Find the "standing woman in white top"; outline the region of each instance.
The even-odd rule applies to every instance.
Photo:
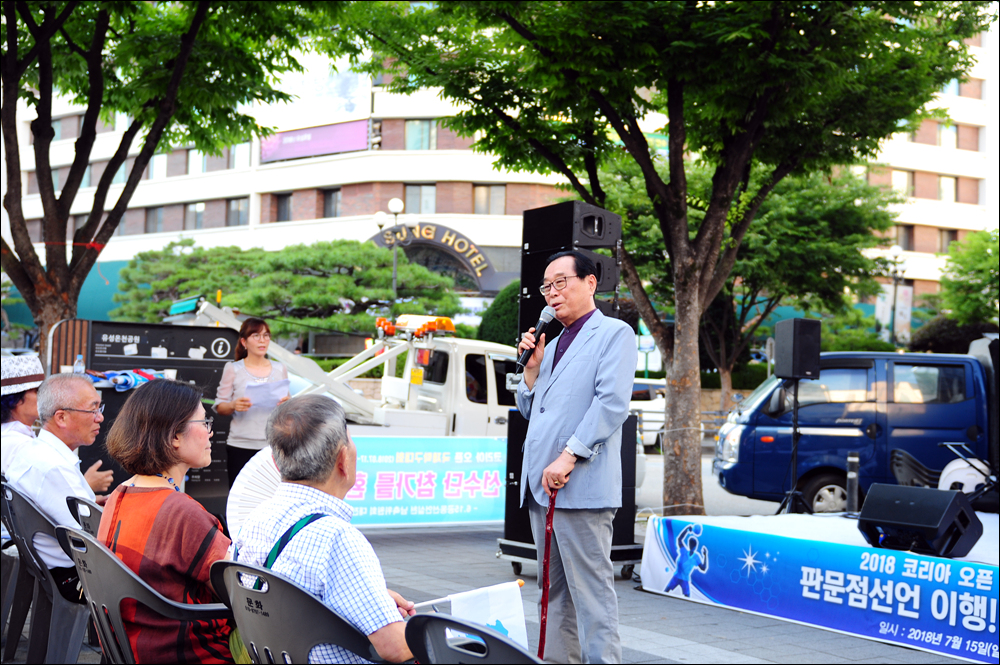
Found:
[[[287,379],[287,369],[280,363],[269,360],[266,356],[271,341],[269,325],[260,318],[249,318],[242,323],[235,353],[235,361],[225,365],[214,408],[217,413],[232,417],[227,443],[228,473],[230,488],[238,474],[254,454],[266,446],[265,426],[271,413],[271,409],[255,408],[246,394],[248,384],[260,384]],[[287,394],[279,403],[288,399]]]

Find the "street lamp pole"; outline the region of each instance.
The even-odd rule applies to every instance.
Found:
[[[388,203],[388,208],[394,217],[394,226],[398,226],[398,215],[404,210],[405,204],[400,198],[393,198]],[[397,257],[398,247],[398,243],[394,241],[393,246],[393,262],[392,285],[393,295],[394,301],[397,297],[397,265],[398,261]]]
[[[890,254],[892,258],[892,269],[890,274],[893,282],[893,293],[890,323],[890,340],[893,345],[897,345],[896,334],[896,312],[899,284],[902,279],[905,269],[901,263],[901,257],[903,250],[901,246],[897,244],[890,247]]]

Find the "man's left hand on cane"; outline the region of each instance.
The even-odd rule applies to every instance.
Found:
[[[552,490],[558,490],[563,488],[567,484],[570,474],[575,467],[576,457],[567,447],[560,454],[553,462],[544,469],[542,476],[542,487],[547,496],[551,496]]]

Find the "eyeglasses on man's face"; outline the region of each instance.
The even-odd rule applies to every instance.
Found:
[[[61,408],[56,410],[58,410],[90,414],[92,417],[96,418],[98,414],[102,414],[105,408],[105,404],[101,403],[96,409],[87,410],[72,408]]]
[[[568,276],[560,276],[550,282],[546,282],[541,285],[539,289],[543,296],[547,296],[553,287],[556,291],[561,291],[566,288],[568,278],[579,277],[576,275],[570,275]]]
[[[197,423],[202,425],[208,432],[212,432],[212,426],[215,418],[210,417],[202,420],[191,420],[187,422],[192,423]]]

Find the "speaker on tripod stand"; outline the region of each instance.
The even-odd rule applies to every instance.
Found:
[[[797,458],[800,435],[798,424],[798,389],[800,379],[815,379],[819,377],[820,369],[821,325],[819,320],[798,318],[779,321],[775,327],[775,355],[774,374],[779,378],[793,380],[792,442],[791,459],[791,485],[777,512],[795,513],[799,512],[812,513],[812,507],[807,505],[798,488],[798,477]]]

